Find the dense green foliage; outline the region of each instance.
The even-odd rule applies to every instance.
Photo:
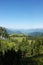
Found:
[[[5,28],[0,27],[0,52],[2,52],[4,56],[5,52],[7,52],[7,50],[10,50],[11,51],[12,48],[16,52],[20,49],[22,53],[22,56],[21,57],[22,57],[22,60],[24,64],[23,65],[26,65],[26,63],[28,63],[30,59],[30,56],[32,58],[31,61],[33,61],[36,62],[37,60],[38,64],[30,64],[30,65],[43,65],[43,36],[33,37],[32,36],[26,36],[26,35],[23,35],[21,34],[19,35],[19,34],[13,34],[13,35],[10,35],[7,32]],[[25,58],[29,58],[29,60]],[[40,56],[41,54],[42,56]],[[40,59],[39,56],[40,56]],[[4,37],[4,39],[3,38]],[[24,63],[25,62],[25,63]],[[27,65],[28,65],[28,64]]]
[[[8,38],[9,36],[5,28],[0,27],[0,38]]]

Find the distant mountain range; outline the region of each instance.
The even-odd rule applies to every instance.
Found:
[[[22,29],[18,29],[20,30],[16,29],[16,30],[4,28],[2,27],[0,27],[0,35],[3,34],[1,35],[6,35],[8,31],[8,34],[25,34],[31,36],[43,36],[43,29],[24,29],[26,30]]]
[[[43,32],[33,32],[28,34],[31,36],[43,36]]]
[[[25,29],[27,30],[22,29],[16,30],[18,29],[14,30],[10,29],[6,29],[9,34],[15,34],[13,33],[20,34],[25,34],[33,36],[43,36],[43,29]]]
[[[14,34],[14,33],[18,34],[22,34],[21,30],[18,30],[6,29],[9,34]]]

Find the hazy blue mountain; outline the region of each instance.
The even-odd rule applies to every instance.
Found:
[[[24,29],[26,30],[22,29],[18,29],[14,30],[11,29],[7,29],[8,33],[14,33],[14,32],[18,33],[16,32],[21,33],[27,33],[38,32],[43,32],[43,29]]]
[[[27,29],[23,30],[25,29],[21,29],[17,30],[19,29],[14,30],[10,29],[6,29],[9,34],[15,34],[13,33],[22,34],[27,34],[32,36],[36,36],[43,35],[43,29]]]
[[[41,32],[31,32],[33,33],[29,33],[29,35],[34,36],[43,36],[43,33]]]
[[[23,33],[19,30],[18,30],[6,29],[9,34],[14,34],[15,33],[20,34]]]

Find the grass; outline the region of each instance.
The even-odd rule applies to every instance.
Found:
[[[15,37],[11,39],[16,40],[19,42],[22,42],[23,38],[27,38],[25,37]]]

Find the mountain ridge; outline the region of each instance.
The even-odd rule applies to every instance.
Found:
[[[43,36],[43,29],[13,29],[15,30],[11,29],[5,28],[9,35],[10,34],[16,34],[14,33],[19,34],[25,34],[33,36],[40,36],[38,35]],[[3,26],[2,28],[4,28]],[[0,28],[1,28],[1,27],[0,26]],[[0,32],[1,32],[1,31],[0,30]]]
[[[26,34],[32,36],[43,36],[43,29],[28,29],[24,30],[22,29],[16,30],[18,29],[15,30],[7,29],[7,32],[10,34],[16,34],[14,33],[19,34]]]
[[[43,29],[13,29],[15,30],[10,29],[6,29],[8,33],[12,33],[10,32],[15,33],[13,32],[25,33],[37,32],[43,32]]]

